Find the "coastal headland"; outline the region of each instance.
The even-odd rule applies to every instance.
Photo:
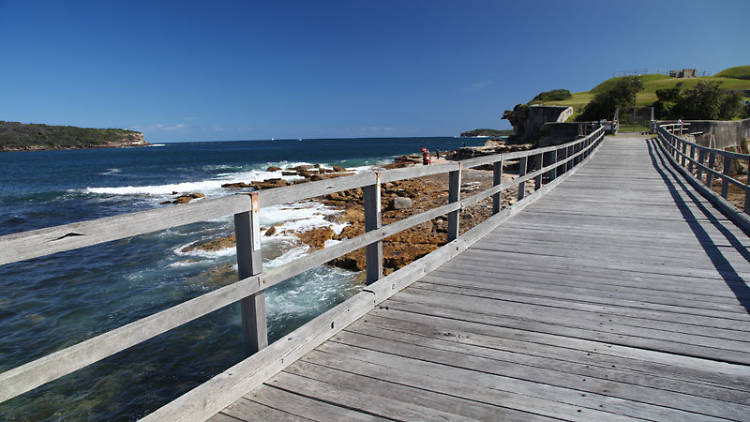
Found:
[[[17,122],[0,121],[0,152],[22,151],[54,150],[100,148],[138,147],[152,145],[144,139],[143,133],[124,129],[106,129],[84,128],[72,126],[57,126],[41,124],[28,124]]]

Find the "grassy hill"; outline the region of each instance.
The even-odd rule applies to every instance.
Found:
[[[63,149],[74,149],[112,147],[139,146],[149,145],[144,139],[142,133],[134,131],[121,129],[103,129],[83,128],[71,126],[53,126],[42,124],[27,124],[16,122],[10,122],[0,121],[0,151],[17,151]]]
[[[750,66],[740,66],[723,70],[714,76],[684,79],[679,79],[660,74],[649,74],[640,76],[645,89],[637,94],[636,100],[637,106],[645,106],[650,105],[657,100],[656,89],[673,88],[677,83],[682,82],[683,89],[692,88],[701,80],[717,81],[721,83],[721,88],[725,90],[745,90],[750,89]],[[573,93],[570,99],[552,101],[531,101],[530,104],[540,104],[551,105],[572,106],[576,113],[580,112],[587,103],[599,92],[609,89],[622,77],[608,79],[602,82],[589,91]]]
[[[738,66],[736,67],[728,68],[716,74],[715,76],[719,77],[739,79],[750,80],[750,66]]]

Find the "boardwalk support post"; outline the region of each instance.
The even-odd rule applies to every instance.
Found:
[[[698,156],[698,161],[700,165],[697,166],[697,179],[701,181],[703,173],[703,169],[702,165],[705,165],[705,158],[706,152],[704,149],[700,149]]]
[[[544,166],[544,153],[542,153],[535,156],[536,160],[536,164],[534,167],[534,171],[541,170]],[[543,183],[543,174],[541,174],[534,178],[535,190],[537,190],[541,188]]]
[[[502,183],[503,167],[503,160],[493,162],[493,186],[497,186]],[[499,213],[502,207],[502,196],[500,191],[492,195],[493,209],[492,213],[495,214]],[[750,196],[747,197],[750,198]]]
[[[234,215],[238,272],[240,280],[259,274],[262,270],[262,256],[260,240],[259,221],[259,203],[258,192],[250,192],[251,210]],[[268,346],[266,317],[265,294],[261,291],[240,300],[244,336],[250,352],[254,353]]]
[[[461,173],[462,167],[460,161],[458,170],[449,172],[449,203],[454,203],[460,201],[460,195]],[[459,232],[459,218],[460,209],[450,212],[448,215],[448,228],[447,239],[449,242],[458,238]]]
[[[524,156],[524,157],[520,158],[519,162],[518,177],[522,177],[526,175],[528,157]],[[524,181],[518,185],[518,199],[519,201],[523,199],[525,195],[525,186],[526,182]]]
[[[730,176],[732,159],[728,156],[723,156],[723,175],[722,179],[721,196],[727,200],[728,194],[729,182],[728,177]]]
[[[365,229],[366,232],[382,228],[381,196],[380,189],[381,173],[376,171],[376,184],[365,186],[363,188],[364,203]],[[382,242],[380,240],[369,244],[366,248],[366,284],[368,285],[373,283],[381,278],[383,273],[383,261]]]
[[[558,175],[558,166],[555,166],[554,171],[553,169],[552,180],[557,179]],[[555,164],[559,163],[558,162],[558,149],[555,149],[554,154],[554,159],[553,157],[554,163]]]
[[[709,156],[708,168],[714,171],[714,167],[716,155],[714,151],[710,151]],[[712,187],[714,174],[713,172],[707,171],[706,178],[706,185],[710,188]]]

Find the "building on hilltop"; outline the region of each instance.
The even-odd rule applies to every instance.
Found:
[[[670,77],[679,78],[694,78],[698,76],[698,74],[697,69],[684,69],[680,70],[671,70],[669,71],[669,75]]]

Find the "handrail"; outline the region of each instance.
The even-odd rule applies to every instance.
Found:
[[[265,309],[262,304],[265,289],[337,257],[364,247],[368,248],[368,285],[382,277],[382,251],[380,243],[384,238],[442,215],[449,214],[449,241],[458,237],[458,211],[493,196],[493,215],[501,211],[500,192],[519,185],[519,199],[523,198],[525,182],[532,180],[543,186],[543,174],[553,179],[577,166],[599,145],[605,135],[601,126],[586,137],[557,146],[480,157],[449,164],[365,172],[355,175],[215,199],[177,207],[163,208],[0,236],[0,265],[24,260],[205,220],[234,215],[240,276],[238,281],[9,370],[0,374],[0,403],[5,401],[235,302],[242,301],[244,333],[249,337],[256,336],[255,349],[265,347]],[[357,187],[365,188],[366,233],[306,255],[280,267],[261,272],[259,225],[256,218],[261,207],[311,198]],[[440,173],[450,173],[449,203],[380,227],[380,183]],[[494,171],[493,187],[465,199],[460,198],[460,174],[461,170],[492,163]],[[503,161],[520,157],[523,168],[518,177],[507,183],[501,183]],[[525,173],[529,158],[539,156],[536,170]],[[554,152],[552,163],[545,165],[545,156]],[[378,273],[369,268],[381,268]]]
[[[739,208],[728,201],[729,186],[731,183],[744,191],[745,197],[743,209],[746,214],[750,214],[750,154],[745,154],[706,147],[684,139],[674,134],[674,128],[679,125],[673,124],[658,125],[657,133],[663,147],[668,150],[668,156],[672,162],[684,168],[689,175],[696,181],[704,184],[710,191],[714,182],[714,176],[722,179],[720,195],[729,207]],[[748,166],[747,182],[743,182],[731,176],[732,160],[748,160]],[[716,159],[717,155],[722,157],[722,171],[716,169],[719,165]],[[705,179],[702,177],[705,171]]]

